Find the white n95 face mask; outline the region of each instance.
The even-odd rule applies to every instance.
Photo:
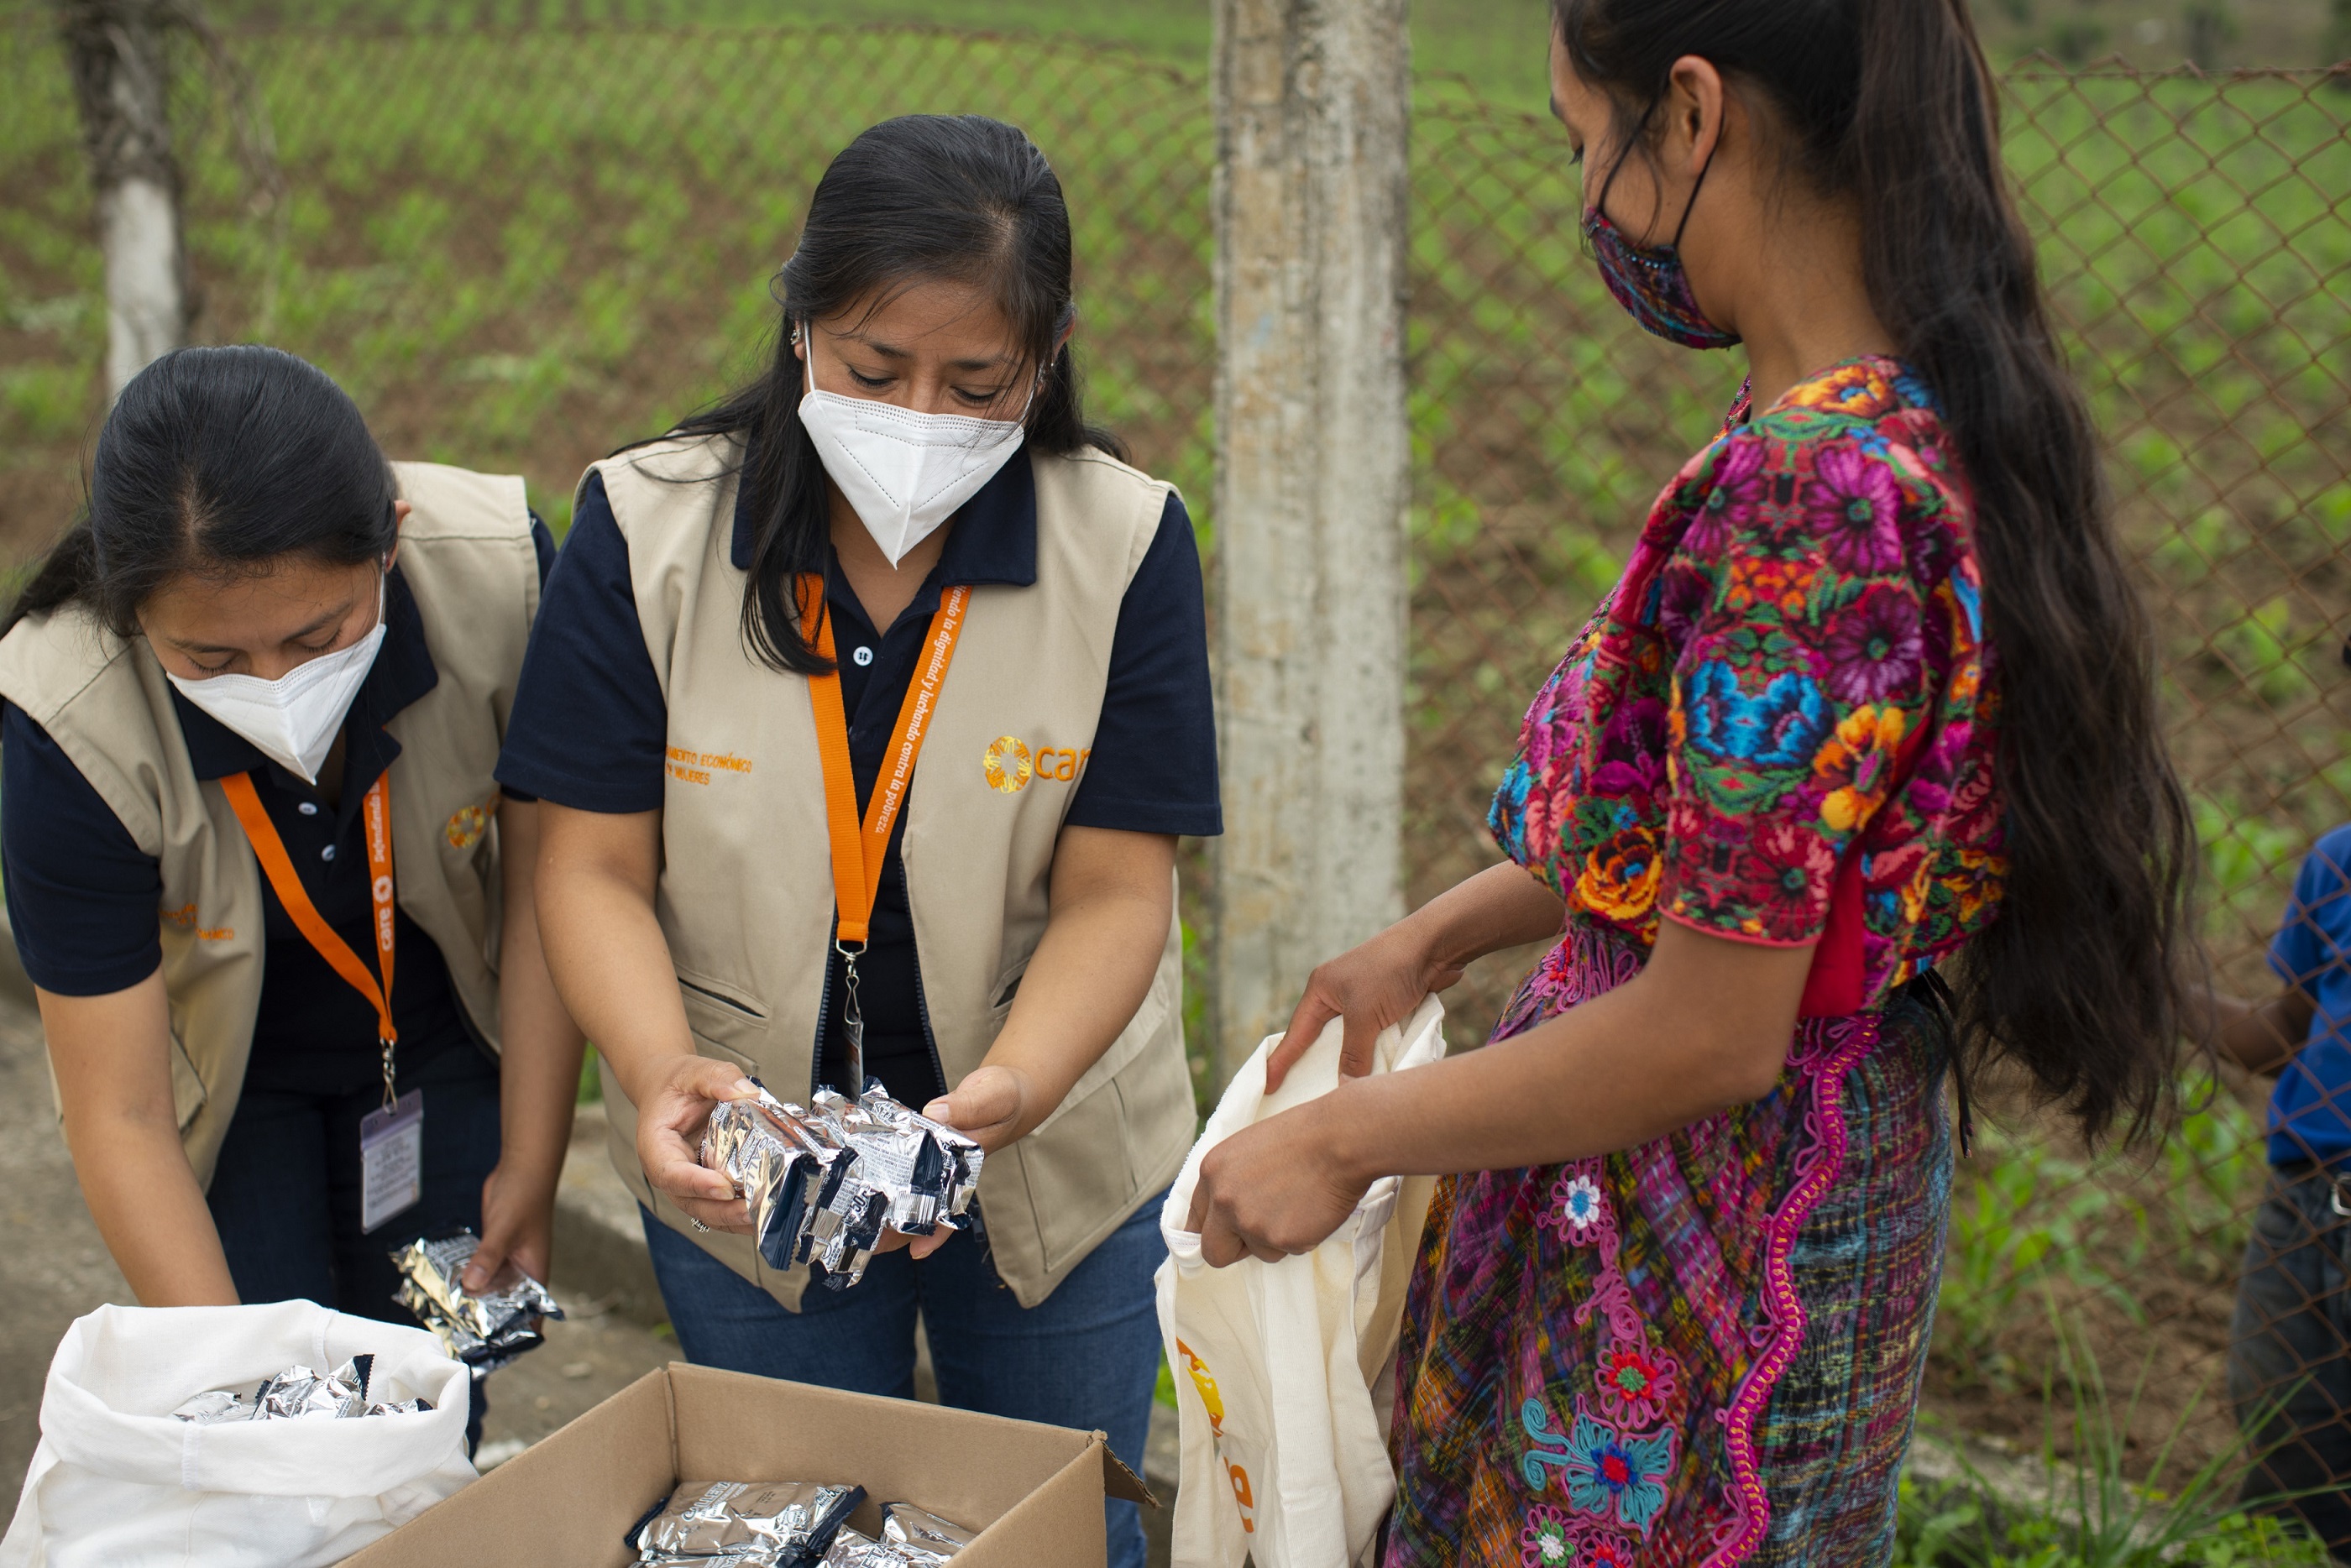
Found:
[[[912,410],[875,400],[814,389],[811,369],[804,367],[806,392],[798,410],[824,466],[893,567],[921,541],[938,529],[1017,452],[1024,437],[1024,420],[1002,421]]]
[[[374,628],[350,646],[308,660],[275,680],[231,672],[192,680],[166,672],[172,685],[192,703],[257,747],[270,758],[313,784],[360,687],[373,664],[386,635],[384,587],[380,579],[379,610]]]

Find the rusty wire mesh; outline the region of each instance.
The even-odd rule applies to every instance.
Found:
[[[197,71],[180,108],[201,337],[266,337],[318,360],[352,390],[392,451],[525,472],[538,507],[559,524],[582,462],[680,414],[757,368],[775,325],[767,286],[824,160],[863,124],[905,109],[987,111],[1024,124],[1061,170],[1077,225],[1084,360],[1094,410],[1186,491],[1213,548],[1209,188],[1215,134],[1200,71],[1084,44],[909,29],[605,28],[247,33],[232,38],[274,126],[285,194],[260,203]],[[2261,960],[2298,860],[2318,831],[2351,816],[2351,677],[2335,660],[2351,608],[2351,233],[2336,194],[2351,188],[2351,99],[2319,74],[2146,75],[2021,68],[2007,77],[2009,153],[2067,339],[2109,442],[2123,526],[2157,616],[2174,751],[2195,794],[2207,872],[2207,934],[2222,984],[2251,994],[2275,989]],[[1733,363],[1647,340],[1606,298],[1575,241],[1576,181],[1553,127],[1450,83],[1423,83],[1414,135],[1412,364],[1415,484],[1406,861],[1417,901],[1493,857],[1481,824],[1525,700],[1617,567],[1656,488],[1715,427],[1739,380]],[[2092,1158],[2031,1115],[2011,1116],[1959,1171],[1929,1404],[1975,1428],[2032,1438],[2054,1340],[2043,1300],[2083,1317],[2118,1379],[2147,1367],[2135,1435],[2148,1443],[2184,1424],[2187,1459],[2220,1450],[2232,1428],[2216,1381],[2237,1268],[2265,1181],[2258,1085],[2231,1080],[2150,1159]],[[21,559],[65,521],[95,412],[103,324],[89,201],[62,70],[36,17],[0,25],[0,545]],[[1455,1002],[1464,1031],[1483,1026],[1514,976],[1489,962]]]

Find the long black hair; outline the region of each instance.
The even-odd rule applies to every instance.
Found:
[[[893,290],[927,280],[955,281],[985,290],[1004,312],[1030,366],[1049,366],[1026,417],[1024,441],[1033,450],[1059,455],[1090,444],[1123,458],[1118,440],[1083,420],[1078,378],[1069,348],[1054,345],[1074,320],[1071,231],[1061,183],[1041,151],[1019,129],[982,116],[915,115],[885,120],[863,131],[832,161],[813,192],[797,250],[778,273],[774,288],[782,310],[772,364],[764,377],[675,428],[674,435],[732,435],[749,441],[749,458],[742,478],[757,522],[753,555],[742,610],[744,637],[759,659],[778,670],[818,674],[830,667],[798,626],[793,587],[799,574],[825,570],[830,503],[821,461],[799,416],[803,370],[790,342],[790,327],[880,303]]]
[[[2148,624],[2115,535],[2095,427],[2055,339],[2038,279],[2033,247],[2015,208],[2001,160],[1995,91],[1964,0],[1553,0],[1553,22],[1576,75],[1612,98],[1621,134],[1640,137],[1664,96],[1675,59],[1696,55],[1762,96],[1787,165],[1816,189],[1857,205],[1869,300],[1906,360],[1936,392],[1972,489],[2000,725],[1997,777],[2005,805],[2006,884],[1998,919],[1973,941],[1957,979],[1963,1060],[2004,1058],[2022,1066],[2095,1138],[2120,1118],[2135,1138],[2161,1124],[2176,1106],[2175,1057],[2186,966],[2195,948],[2185,908],[2196,862],[2190,814],[2160,741]]]
[[[135,635],[140,607],[155,591],[183,574],[224,577],[261,570],[289,556],[349,566],[388,556],[397,540],[394,476],[354,403],[329,376],[296,356],[268,347],[247,346],[183,348],[162,356],[128,381],[98,437],[82,514],[44,559],[10,608],[0,635],[26,617],[80,603],[117,636]]]

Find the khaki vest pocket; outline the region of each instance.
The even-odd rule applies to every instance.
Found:
[[[691,1033],[701,1054],[733,1063],[753,1075],[759,1073],[759,1048],[768,1032],[768,1018],[746,1001],[680,974],[679,982],[681,998]]]

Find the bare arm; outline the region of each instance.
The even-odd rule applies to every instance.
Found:
[[[142,1305],[154,1306],[237,1304],[238,1299],[209,1210],[180,1140],[171,1084],[172,1041],[161,968],[144,981],[121,992],[93,997],[68,997],[39,990],[37,996],[63,1104],[66,1136],[85,1199],[117,1263]]]
[[[1551,1163],[1631,1147],[1770,1092],[1782,1068],[1811,961],[1812,948],[1761,947],[1707,935],[1667,920],[1647,966],[1632,981],[1509,1041],[1406,1073],[1343,1081],[1333,1093],[1236,1134],[1205,1158],[1190,1220],[1212,1264],[1306,1251],[1332,1233],[1372,1180],[1383,1174],[1438,1174]]]
[[[747,1231],[749,1224],[726,1178],[701,1166],[694,1139],[716,1102],[755,1093],[737,1067],[695,1054],[667,943],[654,911],[662,829],[660,813],[601,814],[542,803],[536,905],[548,964],[560,999],[608,1063],[639,1115],[637,1147],[648,1181],[691,1216],[715,1228]]]
[[[2265,1001],[2253,1002],[2206,989],[2198,1015],[2189,1021],[2201,1037],[2213,1041],[2224,1054],[2250,1072],[2265,1075],[2277,1073],[2305,1044],[2315,1014],[2315,1001],[2305,992],[2291,984]]]
[[[499,806],[498,826],[503,908],[499,980],[501,1033],[501,1147],[498,1164],[484,1185],[482,1242],[462,1282],[468,1290],[490,1286],[509,1259],[538,1281],[549,1277],[555,1195],[568,1148],[578,1090],[584,1039],[555,991],[542,946],[534,892],[539,834],[538,803],[507,800]]]
[[[1003,1028],[980,1065],[926,1113],[969,1133],[991,1152],[1023,1137],[1058,1107],[1081,1075],[1098,1061],[1134,1016],[1148,993],[1174,916],[1175,836],[1069,826],[1059,836],[1050,877],[1049,919]]]

